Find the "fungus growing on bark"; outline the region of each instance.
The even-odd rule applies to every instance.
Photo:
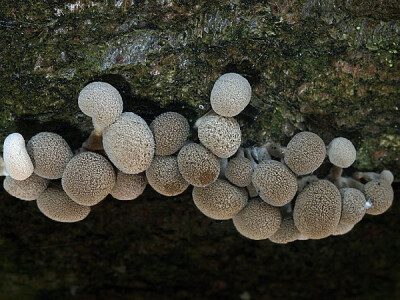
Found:
[[[342,168],[347,168],[351,166],[354,162],[356,158],[356,150],[354,146],[351,141],[343,137],[334,138],[330,143],[328,147],[327,154],[331,163],[336,166]]]
[[[392,184],[394,179],[393,173],[391,171],[387,170],[383,170],[380,174],[373,172],[356,172],[353,174],[353,178],[357,180],[359,180],[364,179],[364,180],[369,182],[369,181],[381,179],[386,181],[390,184]]]
[[[98,203],[106,197],[112,190],[116,181],[116,177],[113,166],[111,164],[108,160],[99,154],[91,152],[84,152],[72,158],[67,164],[62,177],[62,187],[69,197],[74,201],[79,204],[87,206],[92,206]]]
[[[291,219],[283,219],[279,228],[273,235],[269,237],[269,240],[275,243],[281,244],[285,244],[291,242],[292,242],[298,239],[300,235],[300,232],[296,227],[293,219],[289,218]]]
[[[366,203],[367,201],[364,195],[360,190],[352,188],[341,188],[340,191],[342,203],[342,209],[340,221],[340,224],[345,225],[354,225],[360,221],[364,217],[367,208]]]
[[[220,160],[217,156],[200,144],[190,143],[184,146],[183,146],[178,155],[177,158],[179,170],[183,177],[186,181],[194,186],[203,187],[208,185],[216,181],[220,173]]]
[[[5,170],[6,173],[13,178],[17,180],[24,180],[31,176],[34,170],[33,164],[26,149],[25,141],[22,135],[18,133],[12,133],[6,137],[3,147],[3,154]]]
[[[225,220],[230,219],[233,217],[243,209],[247,203],[248,197],[246,190],[242,188],[237,187],[222,179],[218,179],[215,182],[205,187],[194,187],[192,194],[194,203],[201,212],[208,217],[217,220]]]
[[[111,192],[111,196],[118,200],[133,200],[140,196],[146,188],[147,182],[146,177],[144,173],[138,174],[126,174],[118,171],[117,175],[116,182]]]
[[[251,99],[251,87],[247,79],[240,75],[236,73],[226,73],[219,77],[215,83],[211,92],[210,100],[213,110],[218,114],[225,117],[232,117],[238,115],[249,103]]]
[[[152,132],[144,120],[139,116],[131,112],[125,112],[112,124],[103,131],[103,145],[108,157],[117,168],[124,173],[129,174],[137,174],[143,172],[150,166],[154,155],[154,140]]]
[[[228,180],[235,185],[241,187],[245,187],[249,185],[252,181],[252,175],[254,170],[252,163],[248,158],[239,156],[231,159],[229,161],[225,171],[225,175]]]
[[[249,200],[248,204],[235,216],[233,218],[233,223],[236,229],[239,233],[247,238],[255,240],[259,240],[266,239],[270,237],[277,232],[281,224],[282,219],[281,214],[278,208],[274,207],[263,201],[259,198],[254,198]]]
[[[43,191],[47,188],[48,184],[48,180],[42,178],[35,174],[33,174],[25,180],[16,180],[9,176],[5,177],[3,184],[4,189],[11,195],[19,199],[29,201],[36,200]]]
[[[67,143],[60,135],[50,132],[42,132],[32,137],[28,142],[26,148],[34,166],[34,173],[46,179],[57,179],[61,178],[67,163],[73,156],[72,151]]]
[[[371,207],[367,209],[366,213],[372,215],[378,215],[383,213],[389,209],[393,202],[394,194],[393,190],[390,184],[385,180],[379,179],[377,180],[373,180],[365,184],[364,189],[364,193],[367,200],[371,202]]]

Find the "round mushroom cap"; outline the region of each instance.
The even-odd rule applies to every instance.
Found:
[[[312,239],[319,239],[327,237],[335,231],[339,223],[341,212],[341,198],[340,193],[334,184],[326,180],[320,180],[309,184],[308,184],[302,192],[298,194],[293,213],[293,218],[296,226],[301,233]]]
[[[144,191],[147,184],[147,180],[144,173],[138,174],[126,174],[119,171],[118,170],[116,182],[111,192],[112,197],[118,200],[133,200],[140,196]]]
[[[288,144],[285,153],[284,160],[286,164],[292,171],[298,175],[305,175],[311,173],[317,169],[322,163],[324,159],[326,154],[326,150],[325,145],[323,141],[319,136],[314,133],[310,132],[300,132],[293,137]]]
[[[84,87],[81,91],[78,98],[78,105],[82,112],[93,119],[96,124],[103,128],[107,127],[117,120],[117,119],[121,114],[123,110],[123,103],[122,98],[117,89],[105,82],[92,82]]]
[[[366,210],[365,203],[366,205],[366,199],[363,193],[357,189],[353,188],[341,188],[340,191],[342,202],[342,211],[340,220],[340,224],[345,225],[354,225],[360,221],[365,216]]]
[[[5,177],[3,184],[4,189],[12,196],[27,201],[36,200],[43,191],[47,188],[48,184],[48,180],[42,178],[36,175],[37,174],[33,174],[25,180],[16,180],[9,176]]]
[[[241,132],[240,127],[238,123],[234,118],[230,118],[224,117],[214,114],[210,114],[203,119],[200,123],[198,127],[198,135],[199,139],[204,146],[210,150],[216,155],[221,158],[227,158],[235,154],[240,146],[241,140]]]
[[[230,219],[240,212],[246,205],[248,200],[246,189],[237,187],[222,179],[218,179],[215,182],[205,187],[194,187],[193,190],[192,195],[194,203],[201,212],[208,217],[217,220],[225,220]]]
[[[389,184],[392,184],[394,180],[394,176],[392,172],[389,170],[383,170],[380,174],[380,179],[386,180]]]
[[[253,172],[252,181],[254,185],[259,192],[261,198],[270,205],[277,206],[282,206],[290,202],[294,197],[297,191],[298,186],[296,177],[283,163],[273,160],[261,162]]]
[[[108,157],[117,168],[124,173],[129,174],[137,174],[146,170],[151,164],[154,154],[154,140],[153,135],[149,127],[141,117],[131,112],[125,112],[111,125],[104,130],[103,135],[103,145]]]
[[[200,144],[190,143],[184,146],[183,146],[178,155],[177,158],[179,170],[185,180],[189,183],[195,186],[202,187],[206,186],[216,181],[219,175],[220,171],[220,159],[210,151]]]
[[[297,240],[300,236],[300,232],[296,227],[293,219],[284,219],[281,224],[279,228],[273,235],[269,237],[269,240],[275,243],[281,244],[285,244]]]
[[[353,164],[356,158],[356,150],[354,146],[351,141],[343,137],[339,137],[332,140],[329,145],[327,152],[329,159],[332,164],[341,168],[347,168]]]
[[[174,156],[155,156],[150,166],[146,171],[146,175],[148,182],[153,189],[159,193],[166,196],[175,196],[180,194],[184,192],[189,185],[182,176],[179,171],[177,158]]]
[[[335,236],[339,235],[343,235],[349,232],[354,228],[354,224],[352,225],[347,224],[343,224],[340,222],[337,227],[334,233],[332,234]]]
[[[282,220],[281,214],[279,209],[268,204],[263,201],[259,198],[254,198],[249,200],[248,204],[237,215],[233,217],[233,223],[237,231],[242,235],[247,238],[254,240],[259,240],[266,239],[272,236],[280,227]]]
[[[188,122],[186,118],[180,114],[175,112],[166,112],[156,117],[154,121],[150,124],[150,128],[154,136],[155,144],[155,155],[171,155],[177,152],[185,143],[190,132],[190,127]]]
[[[68,163],[65,169],[62,179],[62,187],[69,197],[78,204],[88,206],[92,206],[98,203],[106,197],[112,190],[116,181],[116,177],[113,166],[111,164],[108,160],[99,154],[91,152],[83,152],[72,158]]]
[[[90,207],[78,204],[71,199],[62,189],[53,187],[49,187],[38,197],[37,201],[37,205],[40,211],[46,216],[54,221],[70,223],[80,221],[87,217],[90,212]]]
[[[380,179],[378,180],[373,180],[365,184],[364,188],[364,192],[366,199],[372,203],[371,207],[367,209],[366,213],[372,215],[378,215],[383,213],[389,209],[393,202],[394,194],[393,190],[390,184],[386,180]]]
[[[26,149],[34,165],[34,172],[41,177],[48,179],[57,179],[61,178],[67,163],[73,156],[72,150],[64,139],[60,135],[50,132],[42,132],[35,135],[28,141]]]
[[[225,117],[232,117],[238,115],[249,103],[251,99],[251,94],[252,90],[250,85],[246,78],[236,73],[226,73],[219,77],[215,83],[211,92],[210,100],[213,110],[218,114]]]
[[[34,170],[34,167],[25,146],[25,141],[22,135],[18,133],[12,133],[6,137],[3,147],[3,151],[4,165],[7,173],[13,178],[17,180],[24,180],[31,176]]]
[[[236,157],[229,160],[229,161],[225,171],[225,175],[228,180],[232,183],[240,187],[245,187],[249,185],[252,181],[252,175],[254,170],[252,163],[248,158],[242,157]]]

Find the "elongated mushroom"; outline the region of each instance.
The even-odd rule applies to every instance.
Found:
[[[5,169],[6,173],[13,178],[17,180],[24,180],[31,176],[34,170],[33,164],[26,149],[25,141],[22,135],[18,133],[12,133],[6,137],[3,147],[3,153]]]
[[[146,177],[144,173],[136,174],[125,174],[120,171],[118,171],[117,175],[116,182],[111,192],[111,196],[118,200],[133,200],[140,196],[146,188],[147,182]]]
[[[33,174],[25,180],[16,180],[9,176],[5,177],[3,184],[4,189],[11,195],[17,198],[22,200],[29,201],[36,200],[43,191],[47,188],[49,181],[36,175],[37,174]]]

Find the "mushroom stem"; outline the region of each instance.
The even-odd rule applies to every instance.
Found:
[[[4,161],[1,155],[0,157],[0,176],[9,176],[9,175],[6,171]]]
[[[89,151],[100,151],[104,150],[102,141],[103,129],[95,120],[93,120],[93,124],[94,128],[91,133],[87,140],[82,144],[82,148]]]
[[[244,151],[244,157],[248,158],[251,162],[253,166],[254,170],[261,162],[271,160],[271,156],[270,156],[268,151],[265,147],[261,146],[263,147],[253,147],[245,148]]]
[[[226,178],[225,174],[228,163],[228,159],[226,158],[220,158],[220,173],[218,177],[220,179],[226,179]]]
[[[273,141],[269,141],[262,146],[265,147],[271,156],[281,159],[282,158],[284,158],[286,147],[283,146],[278,143],[272,142]]]
[[[349,187],[358,189],[362,191],[364,185],[358,181],[352,178],[348,177],[341,177],[343,170],[343,169],[334,165],[331,169],[330,173],[327,178],[328,179],[333,183],[335,184],[338,189],[342,188]]]
[[[391,171],[387,170],[383,170],[380,174],[373,172],[355,172],[352,177],[357,180],[359,181],[362,179],[366,180],[368,182],[374,180],[382,179],[386,181],[390,184],[392,184],[394,177]]]

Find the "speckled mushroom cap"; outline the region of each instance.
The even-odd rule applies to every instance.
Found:
[[[297,197],[293,213],[293,218],[296,226],[301,233],[312,239],[319,239],[327,237],[335,231],[339,222],[341,214],[341,198],[340,193],[334,184],[326,180],[320,180],[309,184],[305,188]]]
[[[26,148],[34,166],[34,172],[41,177],[48,179],[57,179],[61,178],[67,163],[73,156],[72,150],[64,139],[60,135],[50,132],[42,132],[32,137],[28,142]]]
[[[253,172],[252,181],[254,185],[259,192],[261,198],[270,205],[277,206],[282,206],[290,202],[296,194],[298,186],[296,177],[283,163],[273,160],[261,162]]]
[[[125,174],[118,170],[117,176],[116,183],[111,193],[112,197],[118,200],[134,200],[142,194],[146,187],[147,181],[146,177],[144,173],[136,174]]]
[[[342,235],[346,234],[351,231],[354,227],[354,225],[347,225],[339,223],[336,229],[332,235],[336,236],[338,235]]]
[[[122,98],[117,89],[116,89],[110,84],[103,82],[92,82],[84,87],[81,91],[78,98],[78,105],[82,112],[93,119],[96,124],[103,128],[107,127],[117,120],[117,119],[121,114],[123,110],[123,103]]]
[[[371,207],[367,209],[366,213],[372,215],[378,215],[383,213],[389,209],[393,202],[394,194],[393,190],[390,184],[386,180],[380,179],[378,180],[373,180],[365,184],[364,188],[364,192],[366,199],[372,203]]]
[[[366,212],[366,199],[363,193],[357,189],[353,188],[341,188],[340,191],[342,202],[342,211],[340,221],[341,225],[354,225],[360,221],[364,216]]]
[[[259,240],[266,239],[276,233],[279,228],[281,224],[282,220],[281,214],[278,208],[272,206],[266,203],[259,198],[250,199],[248,203],[244,209],[240,211],[237,215],[233,217],[233,223],[235,227],[239,233],[247,238],[255,240]]]
[[[351,141],[343,137],[334,138],[330,143],[328,147],[327,154],[331,163],[336,166],[343,168],[347,168],[353,164],[356,158],[356,150],[354,146]]]
[[[62,181],[62,186],[64,190],[71,199],[77,203],[82,205],[89,206],[95,205],[105,198],[112,190],[116,181],[116,176],[113,167],[109,161],[99,154],[91,152],[83,152],[72,158],[68,163],[63,174]]]
[[[47,188],[48,184],[48,180],[40,177],[33,173],[31,176],[24,180],[16,180],[9,176],[4,179],[3,184],[4,189],[11,195],[22,200],[30,201],[32,200],[36,200],[43,191]]]
[[[246,205],[249,198],[245,189],[237,187],[222,179],[218,179],[215,182],[205,187],[194,187],[192,194],[194,203],[201,212],[208,217],[217,220],[225,220],[230,219],[242,210]]]
[[[68,223],[80,221],[87,217],[90,212],[90,207],[81,205],[75,202],[60,188],[53,187],[49,187],[38,197],[37,201],[37,205],[40,211],[46,216],[51,219],[55,221]]]
[[[324,159],[326,154],[326,150],[325,145],[323,141],[319,136],[314,133],[310,132],[300,132],[293,137],[288,144],[285,153],[284,160],[286,164],[292,171],[298,175],[305,175],[310,173],[316,170],[322,163]]]
[[[216,181],[219,175],[220,171],[220,159],[210,151],[200,144],[190,143],[184,146],[183,146],[178,155],[177,158],[179,170],[185,180],[189,183],[195,186],[202,187],[206,186]]]
[[[211,92],[210,100],[213,110],[218,114],[222,116],[228,117],[232,117],[238,115],[249,103],[251,99],[251,87],[247,79],[240,75],[236,73],[226,73],[219,77],[215,83]]]
[[[146,171],[146,175],[148,182],[153,189],[159,193],[166,196],[175,196],[180,194],[184,192],[189,185],[182,176],[179,171],[177,159],[175,156],[155,156],[151,165]]]
[[[12,133],[6,137],[3,147],[3,155],[5,168],[7,173],[13,178],[17,180],[24,180],[31,176],[34,170],[34,167],[25,146],[25,141],[22,135],[18,133]]]
[[[230,159],[226,168],[225,173],[226,178],[232,183],[240,187],[245,187],[249,185],[252,181],[252,175],[254,170],[252,163],[248,158],[242,157],[236,157],[231,159]]]
[[[279,228],[273,235],[269,237],[269,240],[275,243],[281,244],[285,244],[297,240],[300,236],[300,232],[296,227],[293,219],[284,219],[281,224]]]
[[[224,117],[214,114],[210,114],[203,119],[200,123],[198,127],[198,136],[202,144],[216,155],[221,158],[227,158],[235,154],[240,146],[241,140],[241,132],[240,127],[238,123],[234,118],[230,118]]]
[[[180,114],[175,112],[166,112],[156,117],[154,121],[150,124],[150,128],[154,136],[155,144],[155,155],[171,155],[177,152],[183,145],[186,141],[190,131],[190,127],[188,122],[186,118]]]
[[[154,154],[154,140],[153,135],[149,127],[141,117],[131,112],[125,112],[111,125],[104,130],[103,135],[103,145],[108,157],[117,168],[124,173],[129,174],[137,174],[146,170],[151,164]]]

